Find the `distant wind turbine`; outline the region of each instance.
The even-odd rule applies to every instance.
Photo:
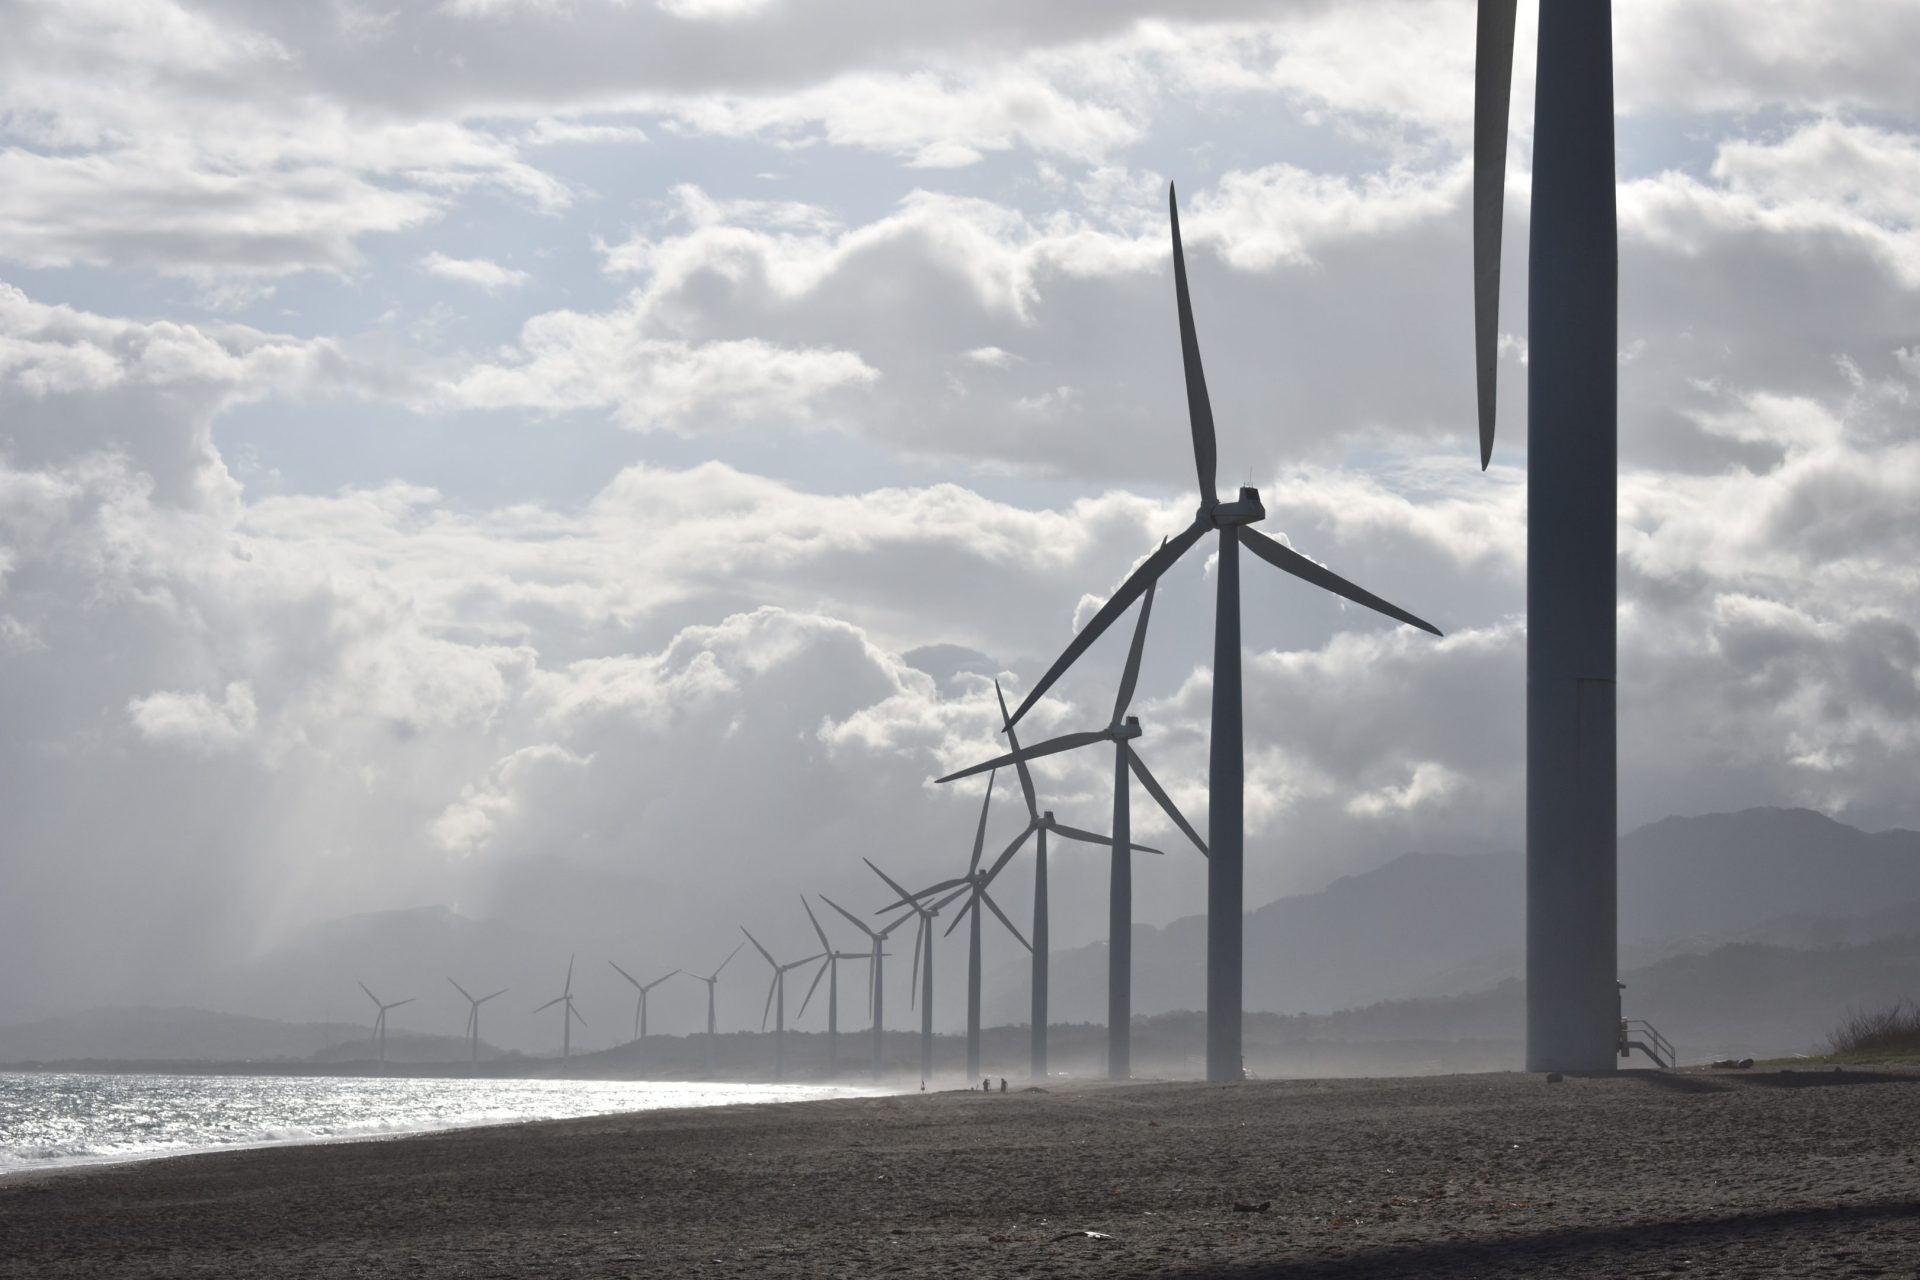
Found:
[[[533,1012],[538,1013],[557,1004],[564,1004],[562,1055],[564,1061],[570,1057],[570,1035],[572,1022],[577,1019],[584,1028],[586,1024],[583,1016],[579,1015],[574,1006],[574,999],[571,994],[571,977],[573,970],[575,957],[570,955],[565,986],[562,994],[536,1008]]]
[[[829,978],[828,1022],[829,1074],[837,1074],[838,994],[837,967],[840,960],[865,961],[877,965],[877,959],[865,952],[845,952],[834,949],[810,906],[802,894],[803,907],[822,945],[826,958],[804,998],[798,1016],[803,1016],[806,1008],[823,975]],[[870,1013],[872,1002],[872,983],[875,969],[869,972],[869,995]]]
[[[994,780],[991,773],[981,810],[968,873],[903,897],[902,902],[892,904],[883,911],[906,905],[920,906],[921,900],[945,893],[928,912],[933,914],[964,895],[967,900],[946,931],[949,935],[964,916],[971,912],[969,944],[967,1012],[967,1076],[970,1080],[980,1074],[980,1052],[982,931],[980,907],[983,903],[1030,953],[1034,948],[986,891],[991,875],[981,867],[985,831]],[[1035,829],[1030,820],[1027,835]],[[927,961],[931,965],[930,946]]]
[[[707,998],[706,1063],[710,1069],[714,1061],[714,1040],[716,1032],[716,988],[720,974],[746,943],[738,944],[712,973],[704,976],[682,970],[684,975],[707,984]]]
[[[1617,751],[1616,724],[1618,268],[1611,0],[1568,0],[1539,5],[1533,139],[1528,287],[1526,797],[1526,931],[1527,1069],[1598,1072],[1617,1066]],[[1501,247],[1516,0],[1479,0],[1476,51],[1474,198],[1475,337],[1481,462],[1488,466],[1494,438]]]
[[[465,1031],[470,1043],[470,1057],[473,1064],[477,1065],[477,1053],[479,1041],[479,1009],[481,1005],[505,993],[508,989],[502,989],[483,997],[475,998],[465,988],[449,977],[448,980],[455,988],[471,1005]]]
[[[676,969],[650,983],[642,983],[616,963],[609,960],[611,966],[636,989],[637,999],[634,1022],[634,1039],[644,1041],[647,1035],[647,1017],[648,997],[649,991],[682,971]]]
[[[768,994],[767,1006],[763,1013],[762,1031],[764,1031],[769,1011],[775,1008],[776,1002],[778,1011],[775,1026],[775,1080],[784,1079],[784,980],[787,972],[804,966],[822,958],[819,954],[782,965],[742,925],[742,932],[772,967],[773,975]]]
[[[1130,744],[1142,734],[1138,718],[1127,714],[1135,689],[1157,583],[1148,585],[1142,599],[1131,645],[1109,725],[1104,729],[1064,735],[1023,749],[1008,729],[1014,752],[937,779],[943,783],[1018,763],[1026,784],[1025,761],[1110,741],[1115,751],[1110,881],[1108,1050],[1109,1078],[1124,1079],[1130,1076],[1131,960],[1132,912],[1131,816],[1129,770],[1204,857],[1206,846]],[[1043,971],[1042,925],[1036,908],[1035,944],[1036,972]],[[1044,1042],[1037,1047],[1036,1074],[1044,1074]],[[1036,1018],[1044,1008],[1044,993],[1036,1001]]]
[[[910,907],[917,921],[913,967],[910,983],[910,1008],[913,1003],[915,981],[918,985],[921,1013],[921,1080],[923,1084],[932,1077],[934,1034],[933,1011],[933,948],[935,940],[931,930],[932,921],[938,916],[938,908],[924,905],[870,860],[862,858],[885,884],[900,896],[901,902]],[[897,903],[876,913],[881,914],[901,904]],[[921,961],[924,943],[924,967]]]
[[[1049,1024],[1049,907],[1047,835],[1049,831],[1081,842],[1112,846],[1112,839],[1057,822],[1052,812],[1039,810],[1034,785],[1005,704],[997,679],[995,688],[1005,732],[1014,751],[1004,758],[1015,765],[1029,817],[1028,826],[1003,852],[984,875],[983,887],[991,883],[1030,837],[1036,837],[1031,962],[1030,1074],[1034,1080],[1046,1079]],[[1128,845],[1132,851],[1159,854],[1159,850],[1139,845]]]
[[[386,1062],[386,1035],[387,1015],[390,1010],[401,1007],[414,1001],[412,997],[396,1002],[384,1003],[363,983],[357,983],[362,991],[374,1002],[378,1010],[372,1033],[378,1040],[378,1060],[383,1066]]]
[[[1010,717],[1015,724],[1128,606],[1207,533],[1218,533],[1209,781],[1208,952],[1208,1079],[1222,1081],[1242,1079],[1244,836],[1244,749],[1242,721],[1239,548],[1244,545],[1274,567],[1339,596],[1436,635],[1439,629],[1357,586],[1249,526],[1266,516],[1255,487],[1242,486],[1237,501],[1221,502],[1216,491],[1217,444],[1189,296],[1174,190],[1168,188],[1176,295],[1192,439],[1201,503],[1194,521],[1143,561],[1079,632]]]
[[[869,1010],[872,1021],[873,1076],[878,1080],[883,1072],[884,1028],[884,990],[883,973],[884,945],[888,935],[908,920],[916,918],[917,911],[904,914],[878,930],[872,929],[862,920],[823,894],[822,900],[864,933],[871,942],[869,986]]]

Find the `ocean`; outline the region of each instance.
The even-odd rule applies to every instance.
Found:
[[[481,1079],[0,1073],[0,1175],[65,1166],[126,1161],[223,1149],[381,1137],[491,1124],[621,1113],[663,1108],[869,1096],[886,1090],[856,1087],[721,1083]]]

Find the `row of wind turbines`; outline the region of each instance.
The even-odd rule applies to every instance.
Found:
[[[967,872],[911,892],[872,865],[896,898],[874,915],[896,917],[876,928],[834,902],[829,904],[868,936],[875,1071],[880,1071],[884,943],[894,928],[917,919],[914,965],[922,1017],[922,1078],[931,1075],[934,920],[959,901],[943,937],[968,920],[967,1076],[979,1075],[982,920],[988,911],[1032,956],[1032,1072],[1046,1074],[1048,835],[1109,848],[1109,1074],[1130,1072],[1132,855],[1160,852],[1131,842],[1131,785],[1136,779],[1208,863],[1207,1074],[1215,1082],[1242,1078],[1244,806],[1240,549],[1287,574],[1437,637],[1440,630],[1252,528],[1266,513],[1253,486],[1222,502],[1216,488],[1217,444],[1182,252],[1176,197],[1168,189],[1177,313],[1199,500],[1194,520],[1143,559],[1010,713],[999,699],[1008,752],[940,778],[941,783],[988,774]],[[1616,1017],[1615,536],[1617,465],[1617,237],[1614,186],[1611,0],[1568,0],[1540,6],[1530,221],[1527,714],[1527,1066],[1533,1070],[1608,1070],[1614,1063]],[[1183,817],[1133,746],[1144,731],[1130,710],[1158,579],[1209,533],[1218,539],[1206,840]],[[1481,466],[1489,464],[1494,436],[1502,227],[1516,0],[1478,0],[1473,221],[1475,342]],[[1021,748],[1015,726],[1082,655],[1137,600],[1139,612],[1110,723]],[[1113,826],[1106,836],[1067,826],[1040,807],[1027,763],[1042,756],[1106,744],[1114,747]],[[861,958],[833,947],[808,906],[821,953],[783,964],[748,934],[772,970],[767,1008],[776,1009],[776,1075],[783,1073],[786,974],[820,961],[807,998],[829,974],[829,1027],[837,1033],[839,961]],[[983,868],[986,819],[998,770],[1016,768],[1028,819],[1020,835]],[[1033,937],[1024,937],[988,890],[1030,839],[1034,847]],[[564,1003],[563,1053],[574,1018],[569,967]],[[468,1030],[477,1043],[478,1001],[473,1002]],[[387,1005],[375,1000],[383,1040]]]

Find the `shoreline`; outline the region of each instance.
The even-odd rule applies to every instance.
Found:
[[[0,1276],[523,1275],[730,1276],[1419,1276],[1904,1274],[1920,1231],[1920,1071],[1622,1072],[1553,1083],[1519,1073],[1355,1080],[1067,1085],[661,1110],[79,1168],[26,1182],[0,1181]]]
[[[479,1083],[508,1084],[522,1083],[553,1088],[559,1094],[569,1085],[626,1085],[629,1089],[675,1095],[705,1092],[716,1095],[712,1102],[618,1105],[602,1110],[589,1108],[560,1114],[495,1115],[479,1118],[413,1122],[402,1116],[390,1121],[374,1119],[351,1131],[198,1143],[146,1150],[47,1157],[45,1161],[0,1167],[0,1187],[19,1185],[25,1181],[162,1161],[265,1150],[358,1143],[374,1144],[452,1132],[640,1115],[660,1111],[696,1111],[742,1106],[775,1105],[884,1096],[893,1091],[858,1085],[794,1082],[557,1080],[550,1077],[480,1077]],[[197,1078],[170,1072],[61,1072],[0,1074],[47,1074],[51,1075],[122,1074],[132,1077]],[[463,1076],[393,1077],[402,1082],[443,1081],[457,1085],[475,1081]],[[373,1076],[313,1076],[305,1079],[361,1084]],[[247,1079],[244,1072],[209,1073],[225,1079]],[[798,1097],[765,1097],[776,1090],[792,1090]],[[299,1120],[287,1119],[284,1128],[300,1128]],[[727,1100],[727,1093],[751,1095]]]

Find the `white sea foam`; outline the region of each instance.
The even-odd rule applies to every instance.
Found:
[[[0,1073],[0,1176],[26,1170],[151,1158],[220,1149],[370,1138],[490,1124],[620,1113],[664,1108],[865,1096],[877,1091],[855,1087],[717,1083],[257,1076],[205,1076]]]

